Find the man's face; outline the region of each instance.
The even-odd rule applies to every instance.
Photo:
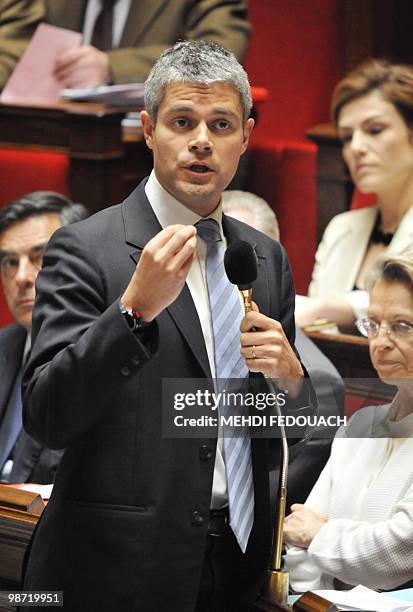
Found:
[[[62,226],[59,216],[55,213],[46,213],[28,218],[11,226],[0,235],[0,266],[2,285],[9,308],[18,323],[30,332],[32,320],[32,312],[35,296],[35,281],[42,262],[43,251],[55,230]]]
[[[141,112],[142,123],[147,144],[153,151],[155,172],[158,179],[165,189],[186,207],[202,216],[206,216],[212,212],[219,203],[222,191],[226,188],[236,171],[240,157],[246,149],[254,121],[250,118],[244,123],[239,93],[232,85],[224,83],[216,83],[206,86],[188,83],[175,83],[167,86],[164,91],[164,96],[159,108],[155,127],[146,111]]]

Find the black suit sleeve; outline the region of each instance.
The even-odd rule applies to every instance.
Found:
[[[23,421],[26,431],[40,442],[53,449],[67,448],[79,435],[98,421],[104,411],[115,405],[119,397],[119,392],[129,372],[138,370],[151,358],[152,353],[139,337],[131,332],[119,308],[118,299],[107,305],[105,273],[100,269],[90,244],[86,250],[80,232],[73,231],[73,227],[67,227],[57,232],[49,244],[44,260],[44,267],[37,279],[32,338],[33,346],[30,360],[25,372],[23,384],[24,400]],[[155,323],[152,331],[151,346],[156,348],[157,327]]]

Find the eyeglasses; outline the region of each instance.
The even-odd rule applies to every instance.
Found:
[[[19,268],[21,255],[15,254],[4,254],[0,260],[0,273],[3,279],[12,280],[16,275]],[[45,247],[41,246],[32,249],[28,255],[28,259],[37,272],[41,269]]]
[[[373,338],[377,337],[381,329],[386,330],[386,334],[395,338],[407,338],[413,331],[413,325],[402,321],[395,321],[387,325],[382,325],[377,322],[367,317],[366,318],[362,318],[356,321],[356,325],[360,333],[364,336],[369,338]]]

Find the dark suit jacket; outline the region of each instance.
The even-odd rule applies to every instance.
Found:
[[[221,44],[233,51],[241,62],[244,57],[251,28],[247,20],[246,0],[210,0],[202,2],[198,0],[132,0],[125,28],[118,49],[108,52],[115,82],[143,81],[156,60],[163,51],[179,40],[207,39]],[[82,32],[85,9],[88,0],[45,0],[46,10],[46,23]]]
[[[287,497],[287,512],[293,503],[304,503],[318,478],[330,455],[331,444],[335,432],[333,428],[320,431],[312,430],[308,439],[303,439],[289,449],[289,463]],[[342,378],[332,363],[304,333],[301,329],[297,326],[295,343],[302,361],[312,381],[318,402],[318,412],[325,417],[332,416],[344,416],[344,408],[345,387]],[[278,475],[274,481],[278,481]]]
[[[17,440],[13,453],[13,467],[9,479],[10,483],[32,482],[42,484],[48,484],[53,482],[55,472],[63,452],[48,449],[35,440],[22,430]],[[19,324],[15,323],[0,330],[0,423],[8,404],[9,398],[17,375],[22,363],[24,347],[27,333]]]
[[[26,375],[24,422],[29,433],[53,448],[66,448],[50,501],[37,529],[25,579],[25,589],[63,589],[66,611],[101,610],[193,612],[203,563],[217,440],[162,438],[162,381],[166,378],[209,378],[210,370],[199,319],[187,285],[176,300],[160,314],[144,342],[131,332],[119,309],[119,298],[131,277],[144,245],[161,229],[145,195],[143,182],[121,205],[105,209],[74,227],[68,226],[58,231],[50,241],[38,279],[33,331],[34,344]],[[242,237],[255,246],[259,261],[259,275],[254,287],[254,298],[263,312],[281,321],[290,340],[294,341],[294,297],[291,274],[283,247],[237,220],[224,217],[223,228],[229,241]],[[261,583],[271,545],[271,525],[269,501],[269,440],[253,439],[252,444],[255,497],[255,521],[244,562],[244,574],[240,579],[239,595],[253,599]]]

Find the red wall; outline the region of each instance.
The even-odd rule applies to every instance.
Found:
[[[250,0],[249,14],[254,29],[245,65],[253,85],[267,87],[270,93],[270,99],[263,105],[254,138],[273,137],[287,139],[302,139],[307,129],[318,123],[329,121],[329,102],[333,86],[341,76],[341,53],[339,0]]]

